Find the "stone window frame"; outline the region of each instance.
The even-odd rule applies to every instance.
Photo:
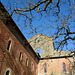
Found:
[[[23,53],[21,54],[23,54],[22,57],[23,63],[22,61],[23,65],[26,65],[26,58],[27,56],[25,52]]]
[[[11,69],[9,68],[7,68],[4,74],[5,75],[6,75],[6,72],[9,71],[9,75],[11,75]]]

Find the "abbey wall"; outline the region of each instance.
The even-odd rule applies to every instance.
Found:
[[[61,51],[57,51],[55,50],[52,38],[48,36],[40,34],[39,34],[37,35],[36,35],[28,40],[28,41],[34,50],[34,51],[39,53],[40,55],[41,56],[41,58],[38,65],[38,75],[46,75],[44,74],[49,75],[72,75],[73,73],[73,57],[69,55],[70,53],[71,52]],[[40,54],[41,51],[42,49],[42,53]]]
[[[37,75],[38,66],[39,58],[32,48],[27,41],[16,25],[10,16],[5,15],[4,18],[0,19],[0,75]],[[2,4],[0,2],[0,13],[4,13],[7,14],[8,14],[6,10],[4,8]],[[0,14],[0,18],[2,15]]]
[[[29,39],[28,41],[32,47],[35,51],[38,50],[42,50],[41,58],[48,56],[52,56],[54,51],[54,49],[53,45],[54,45],[52,40],[53,39],[49,37],[41,34],[39,34]]]

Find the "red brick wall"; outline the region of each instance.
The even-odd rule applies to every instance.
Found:
[[[63,63],[65,63],[66,72],[68,73],[72,71],[73,69],[72,70],[73,61],[72,57],[68,57],[70,58],[60,58],[52,59],[48,59],[40,60],[38,67],[38,71],[39,75],[43,75],[44,73],[44,66],[46,63],[47,67],[47,74],[53,74],[51,73],[56,74],[62,75],[60,74],[63,73]]]
[[[36,57],[35,56],[36,55],[32,55],[35,57],[32,57],[28,52],[27,49],[24,48],[21,44],[16,38],[8,29],[3,23],[0,19],[0,75],[4,75],[5,72],[9,69],[10,72],[11,70],[11,74],[14,75],[37,75],[36,72],[37,72],[36,69],[37,71],[38,58]],[[11,40],[11,44],[10,51],[11,52],[7,51],[8,41]],[[26,66],[26,60],[28,57],[28,66]],[[22,59],[19,59],[20,55],[20,51],[22,55],[21,58]],[[31,63],[33,63],[33,67],[35,68],[31,68]]]

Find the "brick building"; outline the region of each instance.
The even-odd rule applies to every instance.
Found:
[[[2,4],[0,2],[0,75],[37,75],[38,66],[39,58],[35,52],[33,50],[23,35],[14,22],[7,12],[4,8]]]
[[[72,55],[70,56],[68,55],[69,53],[63,51],[59,52],[58,52],[54,49],[54,45],[52,40],[53,39],[49,37],[44,35],[39,34],[33,37],[27,41],[26,39],[18,28],[17,26],[9,15],[7,11],[6,11],[1,3],[0,4],[0,75],[45,75],[43,74],[52,75],[71,75],[73,70],[72,65],[73,67],[73,60]],[[39,57],[38,53],[40,54],[41,58]]]

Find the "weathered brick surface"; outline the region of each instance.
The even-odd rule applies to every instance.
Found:
[[[3,23],[0,19],[0,75],[4,75],[4,74],[8,68],[9,69],[10,69],[12,75],[38,75],[36,73],[38,61],[38,59],[34,54],[33,52],[30,53],[33,53],[33,57],[31,56],[27,50],[28,49],[25,49],[22,45],[16,38],[9,30]],[[7,51],[8,41],[10,38],[12,43],[10,51],[11,52]],[[31,72],[32,67],[31,69],[31,65],[32,61],[35,69],[32,71]],[[20,52],[22,53],[22,60],[19,60]],[[26,60],[28,57],[28,66],[26,66]]]

